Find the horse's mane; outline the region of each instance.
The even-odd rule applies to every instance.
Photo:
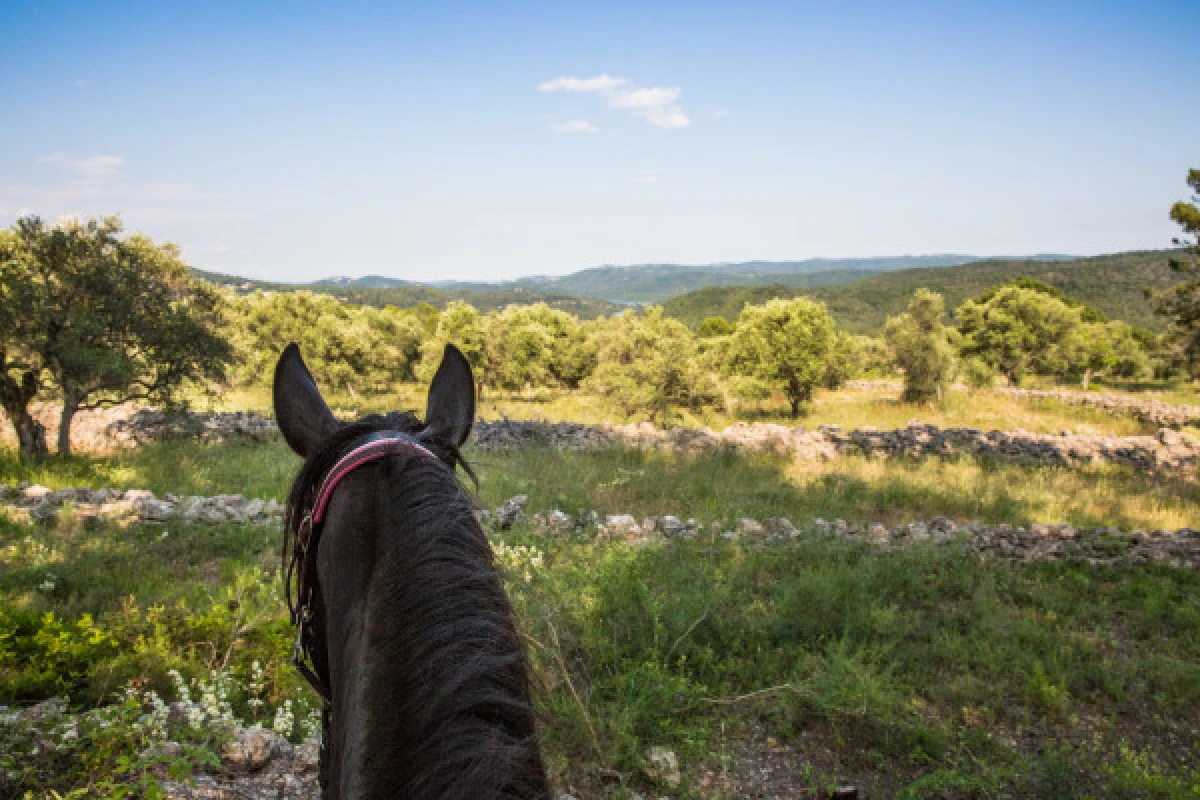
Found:
[[[371,500],[375,517],[382,520],[369,605],[368,669],[395,679],[378,682],[383,689],[371,697],[367,711],[369,735],[397,746],[373,749],[364,768],[363,785],[390,788],[395,796],[430,798],[544,798],[550,796],[535,734],[525,654],[488,542],[477,522],[470,497],[445,462],[417,456],[398,456],[377,462],[379,492]],[[415,435],[423,426],[411,412],[370,417],[339,427],[303,465],[289,492],[285,521],[285,565],[298,529],[324,476],[357,437],[387,429]],[[451,464],[467,466],[456,448],[434,444],[431,449]]]

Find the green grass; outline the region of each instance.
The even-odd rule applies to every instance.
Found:
[[[798,524],[816,517],[895,523],[941,515],[997,523],[1069,522],[1078,526],[1113,525],[1149,529],[1186,527],[1200,519],[1200,487],[1193,480],[1156,478],[1122,466],[1034,467],[971,458],[912,460],[847,456],[828,462],[804,462],[728,451],[688,457],[669,452],[618,448],[581,453],[534,447],[523,451],[467,452],[482,477],[479,500],[492,507],[517,494],[527,494],[536,508],[643,515],[682,514],[706,521],[747,516],[788,516]],[[280,439],[266,444],[232,443],[204,446],[186,442],[166,443],[106,456],[80,456],[30,465],[19,463],[10,451],[0,454],[0,482],[30,481],[54,488],[148,488],[158,493],[211,495],[229,493],[282,501],[299,462]]]
[[[780,394],[761,403],[736,405],[725,411],[706,409],[695,411],[677,410],[668,422],[677,425],[721,429],[742,420],[812,427],[835,423],[847,429],[869,425],[884,428],[902,427],[915,420],[944,427],[972,427],[984,429],[1022,429],[1042,433],[1058,433],[1065,430],[1083,434],[1134,435],[1153,433],[1156,427],[1130,417],[1054,400],[1026,400],[982,390],[951,390],[940,403],[914,404],[900,401],[900,391],[885,388],[818,390],[813,401],[798,420],[789,417],[787,401]],[[607,398],[584,391],[542,389],[523,392],[484,391],[479,403],[479,416],[484,419],[537,419],[549,421],[581,421],[620,424],[645,419],[645,415],[630,417]],[[389,395],[348,395],[344,392],[328,392],[327,403],[338,413],[348,417],[400,409],[424,410],[425,387],[406,383]],[[266,389],[239,389],[224,394],[215,402],[196,404],[202,408],[270,410],[270,395]]]
[[[643,773],[645,750],[659,744],[677,751],[687,777],[679,797],[733,797],[742,753],[768,751],[765,737],[812,766],[796,784],[854,783],[882,797],[1197,797],[1200,717],[1200,574],[1170,567],[984,563],[957,545],[887,552],[815,535],[762,550],[710,538],[638,549],[576,536],[547,537],[520,526],[496,537],[520,622],[530,644],[547,753],[559,787],[583,797],[608,796],[596,769],[617,770],[630,790],[662,792]],[[221,665],[244,677],[255,658],[267,666],[269,702],[313,702],[287,663],[291,635],[278,591],[278,530],[234,525],[117,526],[67,514],[49,528],[0,517],[0,705],[66,694],[80,707],[105,702],[130,681],[170,694],[169,667],[197,676]],[[1163,483],[1127,470],[1031,468],[963,460],[914,462],[846,458],[823,465],[726,452],[696,457],[623,449],[584,453],[532,450],[475,454],[485,506],[525,492],[534,510],[691,514],[703,521],[741,516],[900,521],[940,514],[1008,522],[1054,521],[1152,527],[1200,520],[1200,492],[1195,483]],[[298,462],[281,443],[203,446],[181,441],[118,454],[22,467],[7,453],[0,462],[0,482],[33,479],[51,486],[146,486],[159,491],[281,497]],[[542,552],[540,568],[510,545]]]

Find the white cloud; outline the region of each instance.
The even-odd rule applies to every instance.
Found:
[[[612,77],[606,74],[602,74],[593,78],[582,79],[571,77],[560,77],[543,83],[538,86],[538,91],[545,92],[563,91],[580,92],[594,92],[609,93],[629,83],[626,79]]]
[[[593,134],[597,132],[598,128],[590,122],[583,120],[573,120],[568,122],[557,124],[551,126],[552,131],[556,134],[562,135],[575,134]]]
[[[125,160],[122,156],[102,155],[95,155],[82,157],[64,153],[53,153],[37,157],[37,163],[56,164],[90,178],[101,178],[113,176],[125,164]]]
[[[561,77],[540,84],[538,90],[544,92],[564,91],[581,92],[596,92],[606,96],[610,107],[630,111],[658,127],[676,129],[689,126],[691,121],[678,102],[682,94],[682,89],[678,87],[666,88],[636,88],[626,79],[613,77],[605,74],[590,78]]]
[[[682,90],[678,88],[646,88],[632,90],[611,96],[609,103],[612,107],[642,110],[658,108],[671,104],[678,100]]]

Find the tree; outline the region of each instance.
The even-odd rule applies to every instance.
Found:
[[[431,380],[440,362],[447,343],[454,344],[467,359],[481,386],[490,366],[485,341],[485,333],[482,317],[477,309],[463,301],[451,301],[439,316],[435,336],[425,344],[421,373],[422,379]]]
[[[595,350],[597,366],[584,385],[615,400],[627,414],[647,411],[663,419],[672,406],[695,408],[717,401],[718,396],[712,376],[701,367],[696,357],[695,344],[687,327],[677,320],[664,317],[662,307],[653,307],[641,313],[628,311],[612,318],[598,320],[592,324],[590,340]]]
[[[228,302],[228,328],[234,341],[237,354],[234,376],[239,383],[251,385],[269,385],[278,355],[289,342],[297,342],[305,353],[314,376],[320,383],[348,390],[391,391],[397,382],[413,381],[422,356],[422,345],[429,336],[427,323],[419,313],[390,306],[381,309],[347,304],[328,294],[305,291],[274,293],[257,292]]]
[[[1094,374],[1117,378],[1137,378],[1153,373],[1150,360],[1132,326],[1122,321],[1086,324],[1083,336],[1084,344],[1084,358],[1082,382],[1083,388],[1087,389]]]
[[[1085,330],[1081,309],[1071,307],[1056,297],[1031,289],[1006,285],[986,299],[967,300],[959,307],[957,314],[961,336],[961,352],[964,357],[976,357],[1005,376],[1015,386],[1029,374],[1063,377],[1079,371],[1086,361]]]
[[[510,306],[498,314],[489,314],[484,321],[486,345],[490,370],[485,379],[488,384],[508,389],[518,389],[528,386],[562,386],[574,388],[589,374],[594,364],[594,353],[579,322],[568,313],[551,308],[545,303],[525,306]]]
[[[1200,169],[1190,169],[1186,182],[1194,193],[1191,202],[1177,201],[1170,210],[1170,218],[1182,228],[1183,235],[1172,240],[1179,250],[1169,261],[1172,270],[1185,277],[1181,282],[1166,290],[1153,295],[1156,313],[1171,318],[1172,322],[1169,340],[1173,349],[1193,377],[1200,377],[1200,205]]]
[[[885,337],[896,364],[904,373],[904,400],[911,402],[921,402],[940,396],[954,369],[954,352],[950,337],[952,332],[943,324],[944,312],[944,300],[940,294],[922,288],[917,290],[910,301],[907,312],[888,319],[885,329]]]
[[[821,384],[824,388],[833,390],[842,386],[846,381],[859,378],[865,374],[868,369],[868,362],[871,356],[870,351],[873,341],[869,336],[853,335],[837,331],[827,357],[825,366],[821,379]]]
[[[834,323],[825,306],[804,297],[791,299],[776,298],[763,305],[747,305],[741,313],[728,343],[727,356],[728,369],[735,375],[762,381],[783,391],[789,402],[793,419],[798,417],[802,404],[809,401],[825,370],[827,357],[834,343]]]
[[[696,336],[703,339],[726,336],[732,333],[735,326],[723,317],[717,316],[709,316],[704,319],[697,329]]]
[[[4,344],[6,360],[0,393],[18,430],[18,439],[25,456],[45,453],[44,435],[31,428],[27,406],[39,389],[56,387],[62,399],[58,453],[69,454],[71,423],[76,412],[134,400],[167,402],[186,381],[221,378],[230,355],[230,345],[219,332],[221,297],[214,289],[193,281],[174,244],[157,245],[141,235],[123,237],[119,219],[70,221],[50,229],[34,216],[20,220],[4,239],[3,264]],[[11,363],[21,375],[19,381],[9,368]]]

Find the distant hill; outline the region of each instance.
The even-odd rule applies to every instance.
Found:
[[[445,289],[498,290],[519,287],[534,290],[550,291],[622,304],[661,303],[677,295],[710,286],[778,285],[807,288],[850,283],[872,274],[910,268],[951,266],[978,260],[973,256],[948,254],[944,255],[840,259],[817,258],[799,261],[752,261],[703,265],[653,264],[596,267],[561,276],[532,276],[509,282],[493,284],[445,282],[430,284]]]
[[[346,302],[379,307],[390,305],[405,309],[425,302],[442,309],[450,301],[463,300],[484,311],[497,310],[513,304],[531,304],[541,302],[584,319],[610,314],[625,308],[617,304],[570,296],[560,292],[529,289],[522,287],[470,290],[451,288],[444,289],[376,276],[358,279],[330,279],[309,284],[297,284],[261,281],[194,269],[193,274],[199,279],[244,293],[255,291],[287,291],[308,290],[330,294]]]
[[[361,288],[392,288],[418,285],[413,282],[405,280],[376,275],[371,275],[360,277],[353,277],[337,276],[314,282],[312,286],[323,286]]]
[[[852,332],[879,333],[887,317],[903,311],[915,289],[925,287],[943,294],[951,311],[965,299],[979,294],[989,287],[1023,274],[1042,280],[1069,295],[1099,308],[1108,316],[1154,330],[1162,329],[1165,320],[1155,316],[1143,292],[1144,287],[1161,288],[1177,280],[1167,265],[1167,251],[1138,251],[1118,254],[1066,260],[1013,259],[985,259],[950,267],[910,269],[878,274],[846,285],[801,289],[785,285],[706,288],[673,298],[664,304],[666,313],[695,327],[707,316],[720,316],[733,321],[747,302],[759,304],[773,297],[809,296],[824,300],[841,326]]]

